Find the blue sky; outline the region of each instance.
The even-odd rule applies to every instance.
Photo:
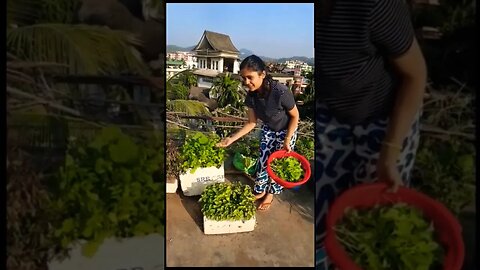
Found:
[[[185,47],[195,45],[201,39],[204,29],[229,35],[237,49],[248,49],[259,55],[275,58],[297,56],[313,57],[314,52],[313,45],[314,34],[313,11],[313,4],[300,3],[296,4],[269,4],[265,3],[259,4],[242,4],[236,3],[224,4],[212,3],[208,4],[202,3],[198,4],[190,3],[167,3],[167,44]]]

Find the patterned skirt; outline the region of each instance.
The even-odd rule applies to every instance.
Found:
[[[329,269],[323,246],[326,230],[326,217],[328,208],[332,203],[342,192],[359,183],[372,182],[376,180],[376,165],[388,123],[388,118],[385,118],[359,125],[349,125],[338,122],[331,114],[326,105],[322,104],[316,106],[316,135],[315,156],[316,200],[315,215],[316,221],[317,265],[317,269]],[[419,141],[419,119],[421,115],[421,110],[416,116],[409,134],[404,141],[398,164],[398,168],[405,185],[408,187]]]
[[[283,191],[283,187],[272,180],[268,175],[266,168],[266,164],[269,157],[272,153],[278,150],[282,149],[287,130],[275,131],[269,128],[267,125],[263,124],[261,128],[260,139],[260,156],[257,163],[256,172],[256,177],[254,189],[255,193],[262,193],[266,191],[272,194],[279,194]],[[290,141],[290,146],[293,151],[297,137],[297,131],[295,131]]]

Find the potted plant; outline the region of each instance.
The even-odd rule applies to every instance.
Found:
[[[51,203],[49,207],[54,217],[54,239],[64,248],[73,248],[70,259],[60,262],[55,260],[49,264],[49,269],[71,269],[76,264],[81,263],[87,268],[121,268],[121,263],[127,264],[120,254],[141,254],[141,256],[130,256],[129,261],[145,267],[150,263],[163,263],[157,254],[149,254],[148,250],[163,250],[164,228],[165,181],[160,177],[156,177],[157,173],[164,171],[164,138],[154,138],[144,143],[139,143],[116,127],[109,127],[101,130],[93,140],[78,138],[70,141],[64,165],[60,169],[59,173],[52,178]],[[108,264],[105,257],[118,257],[119,259]],[[145,251],[139,252],[138,247]]]
[[[180,179],[180,184],[184,195],[188,196],[201,195],[205,187],[211,184],[219,182],[224,182],[224,168],[225,150],[215,146],[219,141],[219,137],[215,135],[207,135],[200,132],[196,132],[192,134],[187,134],[184,145],[182,147],[179,158],[181,173],[179,177]]]
[[[255,215],[256,209],[254,203],[255,199],[250,186],[238,182],[234,183],[222,182],[224,183],[217,183],[207,186],[203,192],[199,201],[201,204],[201,209],[204,219],[204,234],[219,234],[243,232],[253,231],[255,224]]]

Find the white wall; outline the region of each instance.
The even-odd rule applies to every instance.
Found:
[[[237,60],[235,60],[234,63],[233,72],[234,74],[238,74],[240,70],[240,62]]]
[[[186,68],[167,68],[166,71],[167,79],[171,78],[171,77],[180,72],[186,70]]]
[[[203,76],[201,76],[197,75],[197,86],[200,87],[211,88],[213,84],[213,80],[214,78]]]

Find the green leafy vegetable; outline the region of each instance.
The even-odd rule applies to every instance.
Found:
[[[451,140],[445,141],[441,141],[437,139],[427,138],[420,143],[415,162],[415,166],[412,178],[412,186],[424,193],[436,199],[441,202],[451,211],[458,216],[466,206],[474,204],[475,200],[475,193],[476,169],[474,165],[476,156],[474,144],[460,141],[455,141]]]
[[[304,171],[301,164],[299,160],[293,157],[289,156],[290,157],[277,158],[272,161],[270,165],[273,171],[277,176],[283,180],[290,182],[297,182],[302,180],[304,175]]]
[[[185,173],[188,169],[193,174],[197,168],[215,167],[219,168],[223,164],[224,158],[225,149],[215,146],[218,141],[219,143],[219,137],[214,135],[208,136],[202,133],[198,132],[192,135],[188,135],[182,148],[180,154],[181,170]]]
[[[303,156],[308,160],[313,160],[314,158],[314,138],[308,137],[299,137],[296,142],[295,147],[295,151]]]
[[[83,138],[71,142],[66,158],[65,164],[55,178],[56,183],[52,192],[52,208],[55,213],[60,213],[56,227],[55,236],[62,246],[66,247],[76,240],[83,239],[87,241],[82,249],[85,256],[93,256],[104,239],[110,237],[118,237],[123,238],[154,233],[163,233],[164,200],[164,181],[154,179],[154,174],[163,171],[164,155],[164,139],[154,137],[139,144],[119,129],[114,127],[109,127],[104,129],[90,142]]]
[[[256,209],[254,203],[255,197],[250,186],[239,183],[235,183],[231,184],[222,182],[224,183],[217,183],[207,186],[203,192],[199,201],[201,204],[201,210],[204,216],[210,219],[218,221],[229,220],[233,221],[242,220],[250,220],[255,214]]]
[[[429,270],[442,269],[443,249],[434,239],[434,230],[433,225],[425,220],[422,213],[417,209],[400,203],[389,206],[377,206],[371,209],[348,209],[343,219],[335,228],[337,237],[353,260],[363,269],[374,270]]]
[[[245,156],[246,156],[254,158],[258,158],[260,154],[260,140],[257,138],[242,137],[242,138],[235,142],[228,150],[231,155],[234,155],[235,153],[239,153]]]

